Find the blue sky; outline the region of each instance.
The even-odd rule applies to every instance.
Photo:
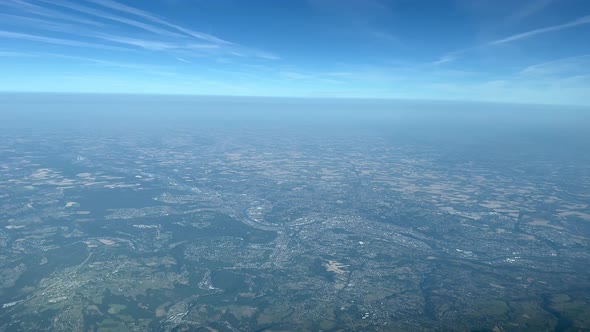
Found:
[[[590,105],[590,0],[390,0],[247,0],[135,0],[0,0],[0,91],[79,92],[331,97],[474,100],[510,102]]]

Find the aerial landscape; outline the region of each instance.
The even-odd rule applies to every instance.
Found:
[[[590,44],[590,3],[581,0],[471,1],[342,0],[248,1],[0,0],[0,332],[19,331],[205,331],[590,331]]]
[[[220,112],[214,117],[205,117],[197,110],[226,105],[224,100],[191,98],[101,97],[115,103],[124,102],[137,114],[114,124],[78,115],[61,124],[27,120],[37,113],[23,95],[7,97],[21,115],[11,119],[13,130],[2,130],[0,176],[2,228],[0,232],[1,259],[0,324],[4,330],[118,331],[347,330],[581,330],[590,327],[590,206],[590,179],[589,116],[584,110],[562,109],[563,114],[578,123],[556,123],[549,108],[502,105],[454,105],[453,120],[432,114],[429,120],[411,119],[432,105],[404,105],[388,102],[357,102],[354,108],[372,108],[362,121],[351,115],[330,119],[334,112],[300,123],[301,114],[285,113],[283,119],[268,120],[271,111],[287,102],[303,109],[318,108],[317,101],[235,99],[234,113]],[[60,120],[70,113],[56,96],[39,97]],[[180,114],[165,123],[167,107],[179,108],[185,103],[196,108],[194,114]],[[476,106],[488,115],[481,120],[459,115]],[[531,129],[517,122],[534,111],[537,121]],[[318,106],[334,108],[351,108],[350,103],[331,101]],[[95,103],[97,97],[85,96],[69,107]],[[162,108],[161,114],[140,117],[142,110]],[[566,125],[573,131],[564,136],[560,127]],[[116,117],[116,113],[105,111],[100,117]],[[253,105],[258,105],[259,113],[246,112]],[[470,128],[456,133],[456,127]]]

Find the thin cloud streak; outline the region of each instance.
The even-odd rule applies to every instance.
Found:
[[[31,15],[40,16],[52,19],[52,20],[59,19],[72,22],[79,23],[96,27],[103,27],[104,24],[91,20],[86,19],[82,17],[71,15],[64,14],[58,11],[46,8],[21,0],[7,0],[0,2],[0,5],[23,11]]]
[[[451,62],[457,59],[459,55],[486,47],[496,46],[518,41],[542,34],[566,29],[587,24],[590,24],[590,14],[570,22],[558,25],[537,29],[517,34],[476,46],[448,53],[442,56],[437,60],[432,62],[433,65],[439,65]]]
[[[571,28],[582,25],[590,24],[590,15],[588,15],[577,19],[573,21],[558,25],[537,29],[517,34],[501,39],[490,42],[486,45],[499,45],[508,43],[532,37],[538,35],[550,32]]]
[[[281,58],[273,53],[251,48],[227,41],[212,35],[192,30],[167,21],[145,11],[109,0],[87,0],[87,2],[97,5],[105,9],[95,8],[66,0],[37,0],[50,7],[40,6],[27,0],[6,0],[10,7],[21,11],[23,16],[12,15],[9,19],[16,25],[57,32],[69,35],[83,36],[123,45],[131,49],[140,48],[151,51],[190,52],[199,52],[203,54],[184,54],[184,56],[195,56],[227,54],[242,57],[254,57],[267,60],[277,60]],[[153,38],[133,38],[133,32],[126,31],[117,36],[113,33],[96,33],[96,29],[92,29],[81,27],[74,27],[59,20],[68,21],[76,20],[79,16],[73,16],[53,10],[52,6],[60,7],[72,12],[87,15],[94,20],[81,19],[85,22],[121,30],[123,26],[141,30],[153,34]],[[83,46],[84,42],[77,43],[73,40],[53,38],[49,36],[43,39],[41,35],[36,36],[27,31],[19,37],[32,41],[74,46]],[[136,17],[139,19],[127,18],[117,14],[117,12]],[[16,35],[4,35],[8,38],[16,38]],[[38,13],[43,19],[33,17]],[[198,38],[198,43],[190,41]],[[98,48],[97,44],[89,47]],[[55,18],[51,15],[56,12]]]
[[[254,50],[253,53],[256,57],[268,60],[279,60],[282,58],[279,56],[271,53],[260,51]]]
[[[68,59],[77,61],[86,62],[94,64],[101,66],[118,68],[135,70],[143,74],[155,75],[169,77],[177,75],[174,71],[165,71],[171,69],[166,67],[161,66],[157,66],[146,64],[142,64],[123,62],[112,61],[92,58],[74,56],[50,53],[46,54],[41,54],[38,56],[45,56]]]
[[[88,0],[91,2],[110,9],[134,15],[142,18],[177,30],[195,38],[215,43],[221,44],[232,45],[233,43],[209,34],[188,29],[177,25],[157,17],[145,11],[109,0]]]
[[[216,49],[220,46],[213,44],[203,44],[189,43],[185,44],[169,42],[152,41],[146,40],[123,37],[114,36],[103,34],[95,34],[94,37],[108,41],[116,43],[128,45],[142,48],[148,50],[158,51],[175,50],[199,50]]]
[[[129,26],[141,29],[150,32],[154,33],[161,36],[180,37],[180,35],[176,33],[172,32],[147,24],[140,22],[115,15],[112,15],[103,11],[65,1],[57,1],[39,0],[46,3],[59,6],[64,8],[82,13],[104,19],[125,24]]]
[[[0,14],[0,18],[4,18],[6,22],[11,22],[17,25],[30,26],[32,25],[47,31],[48,30],[65,34],[81,36],[102,40],[117,44],[154,51],[179,50],[198,51],[219,49],[219,45],[213,44],[206,44],[186,42],[168,42],[139,39],[113,35],[96,33],[91,29],[77,28],[73,25],[51,21],[39,18],[34,18],[8,14]],[[27,39],[37,41],[42,41],[39,35],[34,37],[29,34],[25,34]],[[62,40],[58,43],[71,45],[72,43],[66,42]],[[46,42],[56,43],[56,41],[45,39]],[[177,35],[183,39],[183,36]],[[19,37],[25,38],[24,35]],[[15,34],[11,36],[17,37]]]
[[[0,57],[36,57],[36,55],[31,54],[22,52],[4,51],[0,51]]]
[[[456,58],[456,56],[452,54],[457,54],[455,53],[451,54],[448,54],[443,56],[437,60],[433,62],[432,61],[432,65],[439,65],[450,62],[454,61]]]
[[[34,52],[26,53],[22,52],[0,51],[0,57],[22,57],[45,58],[56,58],[88,63],[102,66],[135,70],[144,74],[150,74],[164,76],[175,76],[176,72],[166,72],[171,68],[164,66],[160,66],[148,64],[143,64],[105,60],[101,59],[77,56],[54,53]]]
[[[566,73],[570,73],[578,75],[581,71],[590,72],[590,54],[583,55],[563,58],[532,65],[530,65],[516,74],[523,76],[536,76],[559,75]]]
[[[119,47],[85,42],[58,38],[48,37],[10,31],[0,30],[0,37],[6,38],[23,40],[57,45],[77,47],[83,47],[103,49],[114,50],[128,50],[128,49]]]
[[[189,64],[191,64],[193,63],[189,61],[179,57],[176,57],[175,59],[182,62]]]

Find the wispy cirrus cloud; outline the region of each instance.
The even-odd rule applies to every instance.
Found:
[[[281,58],[270,52],[259,50],[228,41],[213,35],[193,30],[168,21],[148,12],[110,0],[91,0],[75,2],[66,0],[37,0],[37,4],[29,0],[6,0],[0,6],[8,6],[12,12],[5,15],[7,19],[0,23],[0,29],[8,24],[11,28],[0,34],[0,38],[8,38],[64,46],[98,48],[117,50],[131,49],[169,53],[173,58],[180,54],[183,58],[188,57],[217,56],[224,55],[272,60],[277,60]],[[99,26],[104,27],[99,30],[90,26]],[[48,31],[59,35],[50,35]]]
[[[590,75],[590,54],[583,55],[563,58],[531,65],[518,72],[520,76],[538,77],[542,76],[563,75],[579,76],[581,74]]]
[[[4,51],[0,50],[0,57],[32,57],[36,56],[29,53],[22,52]]]
[[[148,50],[156,51],[177,50],[195,50],[218,49],[220,45],[214,44],[196,43],[184,38],[177,39],[169,38],[170,41],[162,41],[132,38],[124,36],[113,35],[105,33],[96,33],[94,29],[87,29],[70,24],[52,21],[44,19],[8,14],[0,14],[0,18],[17,26],[27,26],[34,25],[44,30],[92,38],[132,47]],[[79,46],[78,42],[70,43],[61,39],[57,42],[55,38],[50,38],[39,36],[34,36],[30,34],[13,34],[6,37],[22,39],[64,45]]]
[[[77,15],[65,14],[57,10],[47,8],[22,0],[5,0],[0,2],[0,6],[20,12],[28,15],[39,16],[51,19],[52,20],[61,20],[97,27],[103,27],[104,24]]]
[[[179,34],[155,26],[112,14],[86,6],[66,1],[54,0],[56,1],[39,0],[52,5],[58,6],[88,15],[94,16],[101,19],[108,20],[120,23],[149,32],[153,33],[160,36],[175,37],[179,37]]]
[[[178,57],[175,58],[175,59],[181,62],[188,63],[186,64],[191,64],[193,63],[185,59]]]
[[[186,28],[170,22],[145,11],[132,7],[110,0],[88,0],[91,2],[104,7],[121,12],[137,16],[149,21],[169,27],[193,37],[214,43],[225,44],[234,44],[230,42],[218,37],[205,33]]]
[[[454,61],[457,57],[457,52],[453,53],[446,54],[441,57],[437,60],[432,62],[432,65],[439,65],[450,62]]]
[[[0,38],[18,39],[49,44],[78,47],[93,48],[105,49],[110,50],[125,50],[127,49],[114,46],[92,43],[81,41],[65,39],[42,36],[25,33],[15,32],[10,31],[0,30]]]
[[[65,59],[74,62],[116,68],[138,70],[145,74],[164,76],[173,76],[177,74],[168,70],[171,68],[158,65],[148,64],[142,63],[106,60],[97,58],[78,56],[57,53],[43,52],[20,52],[4,51],[0,50],[0,57],[20,57],[18,58],[27,57],[49,59],[47,58]]]
[[[572,21],[557,25],[550,26],[542,28],[532,30],[521,33],[516,34],[489,42],[488,45],[499,45],[517,41],[529,38],[535,36],[547,33],[566,29],[576,27],[581,25],[590,24],[590,15],[586,15],[588,16],[581,17]]]
[[[127,45],[134,46],[148,50],[160,51],[167,50],[195,50],[218,49],[220,45],[212,44],[195,43],[193,42],[186,43],[170,42],[158,41],[154,41],[124,37],[115,36],[104,34],[95,34],[94,37],[116,43]]]
[[[590,15],[587,15],[566,23],[546,27],[527,31],[525,32],[514,34],[510,36],[494,40],[475,46],[450,52],[443,55],[431,63],[435,65],[438,65],[451,62],[455,60],[460,56],[469,52],[495,46],[511,43],[530,38],[535,36],[566,29],[572,28],[583,25],[590,24]]]

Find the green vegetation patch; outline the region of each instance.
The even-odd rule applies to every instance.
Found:
[[[108,313],[116,315],[117,314],[126,309],[126,305],[118,304],[110,304],[109,306]]]

